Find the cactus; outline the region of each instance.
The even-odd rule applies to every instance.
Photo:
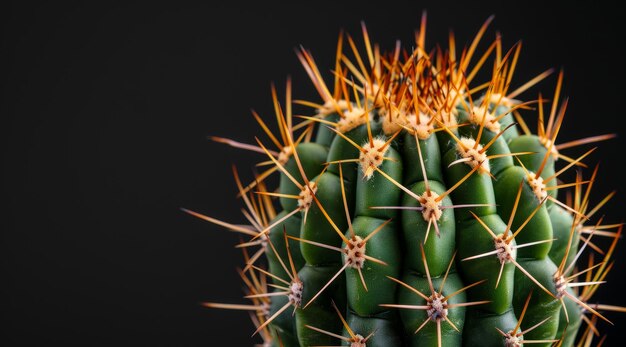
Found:
[[[562,98],[563,72],[559,72],[555,88],[548,100],[543,96],[524,102],[517,98],[553,73],[549,68],[513,90],[512,81],[522,46],[518,43],[505,51],[498,35],[482,54],[477,51],[492,19],[488,19],[460,55],[451,34],[448,49],[427,50],[425,43],[426,20],[425,14],[411,50],[397,46],[387,53],[370,41],[366,26],[362,24],[362,49],[349,34],[339,34],[332,84],[327,84],[311,53],[303,48],[296,53],[322,101],[292,100],[291,81],[287,80],[284,104],[274,84],[271,89],[276,125],[253,113],[264,135],[251,144],[214,136],[213,140],[261,154],[260,170],[249,184],[242,182],[236,169],[232,172],[244,207],[243,213],[249,225],[231,223],[190,210],[183,211],[245,236],[238,246],[243,250],[245,266],[238,272],[246,286],[246,304],[205,303],[206,307],[248,310],[264,346],[520,346],[524,344],[570,346],[591,344],[607,311],[625,311],[617,306],[598,304],[592,298],[612,267],[612,257],[622,230],[621,224],[608,224],[594,215],[614,196],[610,194],[592,205],[591,189],[598,176],[598,165],[588,174],[586,159],[593,149],[575,158],[566,153],[569,148],[610,139],[614,134],[594,136],[562,144],[558,139],[568,103]],[[294,115],[293,104],[315,110],[312,115]],[[484,74],[487,82],[474,82]]]

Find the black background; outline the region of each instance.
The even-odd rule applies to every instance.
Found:
[[[341,27],[359,37],[359,20],[366,21],[372,38],[388,50],[398,38],[409,47],[422,10],[428,10],[428,43],[444,43],[449,29],[454,29],[460,46],[468,41],[491,13],[496,16],[487,36],[489,40],[500,30],[507,48],[521,38],[524,45],[514,85],[519,85],[549,67],[565,68],[565,92],[571,99],[560,141],[615,131],[623,136],[602,144],[587,162],[602,162],[594,202],[616,188],[617,196],[602,212],[610,223],[623,221],[624,187],[620,184],[624,145],[623,109],[625,85],[620,12],[596,1],[580,7],[525,3],[503,6],[504,2],[459,5],[448,2],[319,2],[285,5],[264,2],[252,5],[230,2],[219,4],[173,2],[169,3],[127,3],[5,4],[0,13],[3,36],[0,49],[2,185],[0,312],[3,318],[1,340],[7,345],[122,345],[177,346],[252,345],[252,326],[245,313],[204,309],[198,303],[209,300],[241,303],[241,287],[234,268],[242,263],[234,235],[180,212],[182,206],[230,221],[242,222],[229,165],[236,163],[245,177],[250,178],[250,166],[261,157],[208,141],[207,135],[227,136],[250,142],[258,132],[250,113],[252,107],[267,119],[272,116],[269,87],[274,80],[282,94],[286,75],[294,77],[294,97],[319,100],[293,52],[300,43],[311,50],[324,73],[332,67],[336,38]],[[616,266],[600,294],[609,303],[626,305],[622,246],[616,254]],[[619,329],[626,321],[624,315],[609,313],[617,328],[602,324],[602,331],[609,333],[608,345],[617,345]],[[555,76],[523,96],[531,100],[538,90],[551,97]]]

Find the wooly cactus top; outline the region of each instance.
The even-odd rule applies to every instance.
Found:
[[[498,34],[483,53],[476,51],[492,19],[487,20],[467,47],[458,52],[452,33],[446,48],[427,49],[425,44],[426,18],[424,14],[414,45],[385,52],[371,42],[363,24],[360,49],[349,34],[340,33],[330,81],[325,80],[311,53],[303,48],[296,53],[319,95],[319,101],[292,100],[291,81],[287,81],[284,104],[280,102],[276,88],[271,88],[276,124],[253,114],[262,132],[251,144],[215,136],[213,140],[261,154],[253,182],[242,182],[235,168],[233,172],[247,225],[228,222],[185,209],[190,214],[244,235],[241,244],[245,263],[239,274],[247,289],[245,304],[204,303],[206,307],[248,310],[264,346],[454,346],[589,345],[597,339],[599,322],[607,320],[605,311],[624,311],[619,307],[596,303],[592,298],[612,266],[612,258],[623,225],[605,223],[597,213],[613,194],[598,199],[590,195],[599,170],[584,161],[593,148],[578,157],[567,155],[569,148],[609,139],[614,135],[597,135],[562,144],[558,139],[567,108],[567,99],[562,100],[563,72],[559,73],[553,94],[522,101],[518,97],[554,72],[548,69],[516,87],[512,82],[521,49],[519,42],[506,51]],[[314,110],[307,115],[294,115],[293,103]],[[476,82],[483,74],[488,80]]]

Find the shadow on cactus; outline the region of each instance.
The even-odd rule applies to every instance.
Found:
[[[587,346],[605,341],[600,331],[610,312],[626,309],[597,303],[593,296],[613,266],[612,256],[622,231],[622,224],[608,224],[595,216],[614,194],[592,203],[592,187],[598,176],[598,165],[592,168],[585,162],[593,147],[580,156],[568,155],[569,149],[611,139],[613,135],[597,135],[562,144],[557,137],[565,119],[567,100],[562,97],[563,72],[559,73],[552,94],[523,102],[518,98],[552,74],[552,68],[515,87],[512,83],[522,44],[505,49],[498,34],[482,53],[477,51],[493,18],[487,20],[467,47],[458,52],[452,33],[447,48],[427,49],[425,44],[426,18],[424,14],[414,45],[409,50],[397,43],[394,50],[386,53],[370,41],[366,26],[362,24],[361,48],[349,34],[340,33],[331,80],[325,80],[311,53],[303,48],[296,53],[319,95],[319,100],[292,100],[291,81],[287,80],[284,103],[272,85],[275,125],[253,114],[261,129],[259,137],[249,143],[213,136],[217,142],[260,153],[259,172],[251,183],[242,183],[236,169],[232,169],[249,226],[228,222],[185,209],[190,214],[240,234],[245,265],[238,271],[247,289],[242,304],[204,303],[207,307],[248,311],[264,346],[520,346],[526,343],[541,346]],[[293,104],[311,111],[306,115],[294,115]]]

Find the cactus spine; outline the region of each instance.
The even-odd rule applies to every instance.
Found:
[[[214,136],[215,141],[258,152],[265,157],[259,166],[266,169],[245,186],[235,169],[234,175],[249,225],[236,225],[185,209],[190,214],[249,237],[239,245],[244,251],[245,268],[239,273],[247,287],[250,305],[206,303],[207,307],[251,310],[256,330],[267,346],[349,345],[356,346],[520,346],[524,344],[573,346],[577,339],[589,346],[599,320],[609,321],[603,312],[624,310],[610,305],[592,304],[590,300],[612,266],[611,258],[622,230],[620,224],[605,224],[602,218],[592,218],[613,194],[592,207],[590,193],[598,174],[597,165],[587,180],[580,169],[593,149],[574,159],[561,152],[576,146],[609,139],[614,135],[595,136],[563,144],[556,139],[564,119],[568,100],[561,101],[562,71],[550,102],[540,96],[524,103],[516,98],[552,73],[551,68],[511,91],[512,81],[522,44],[517,44],[504,53],[499,35],[481,55],[476,51],[492,19],[487,20],[468,47],[458,57],[452,33],[447,51],[428,52],[425,45],[426,19],[424,15],[413,50],[397,48],[387,54],[371,43],[365,25],[361,26],[364,48],[359,50],[351,35],[339,35],[333,85],[328,87],[311,53],[302,48],[297,54],[322,101],[293,101],[289,79],[282,105],[275,87],[271,89],[276,121],[273,129],[255,112],[254,116],[266,136],[250,145]],[[314,108],[315,115],[295,117],[291,106],[295,103]],[[532,132],[522,116],[522,110],[537,117],[536,133]],[[280,175],[278,190],[265,186],[269,176]],[[563,181],[564,173],[578,169],[574,182]],[[592,238],[608,238],[609,247],[601,249]],[[486,83],[474,83],[478,75],[491,72]]]

